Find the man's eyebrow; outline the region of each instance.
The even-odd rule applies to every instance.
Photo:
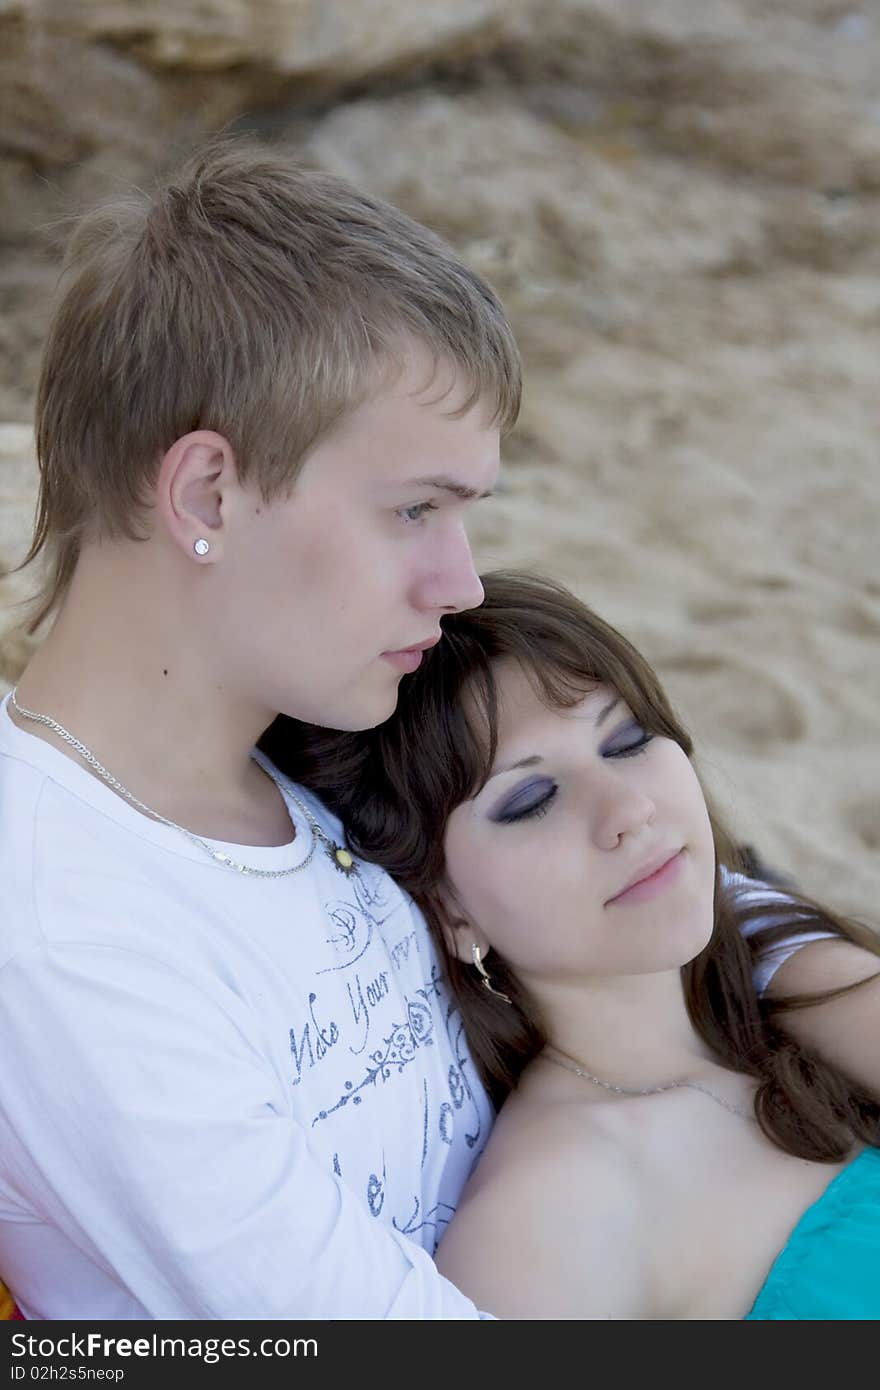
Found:
[[[493,491],[480,492],[472,488],[466,486],[447,476],[443,475],[410,480],[406,485],[414,487],[428,487],[451,493],[461,500],[465,501],[480,500],[493,496]]]
[[[487,779],[486,784],[498,776],[511,771],[538,765],[544,761],[540,755],[532,755],[511,764],[506,764],[494,770]],[[595,721],[597,729],[621,701],[621,696],[616,696],[605,705]]]

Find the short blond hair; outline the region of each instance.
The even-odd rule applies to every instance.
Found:
[[[34,539],[25,564],[42,555],[47,575],[35,601],[31,632],[59,604],[68,589],[84,539],[142,536],[148,490],[162,457],[175,439],[200,427],[226,436],[235,452],[240,480],[257,484],[267,502],[291,486],[308,451],[338,420],[377,389],[379,368],[392,362],[403,341],[415,340],[467,382],[469,404],[485,400],[504,432],[516,421],[522,370],[512,331],[496,295],[441,238],[395,208],[333,177],[251,143],[222,141],[196,154],[151,194],[132,193],[88,213],[76,226],[67,250],[60,291],[43,355],[36,416],[39,492]]]

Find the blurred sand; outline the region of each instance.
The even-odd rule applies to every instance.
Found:
[[[717,4],[689,9],[716,28],[704,41],[682,42],[687,5],[666,6],[672,37],[602,34],[608,53],[569,43],[565,29],[578,5],[545,6],[560,27],[484,62],[426,79],[415,88],[377,91],[307,116],[293,109],[272,114],[273,136],[400,204],[444,233],[497,285],[510,309],[527,358],[527,391],[521,423],[510,443],[501,495],[481,508],[472,531],[480,567],[515,564],[539,569],[569,583],[654,660],[697,739],[703,771],[736,832],[813,892],[876,923],[880,917],[880,584],[877,345],[880,324],[880,113],[869,77],[880,69],[880,17],[875,6],[771,6]],[[29,409],[51,265],[15,249],[0,268],[0,345],[22,344],[0,389],[8,424],[0,429],[0,556],[7,565],[23,553],[33,493]],[[0,641],[0,683],[13,680],[27,653],[5,610]],[[0,600],[26,592],[20,579],[4,581]],[[29,273],[34,294],[14,294]]]

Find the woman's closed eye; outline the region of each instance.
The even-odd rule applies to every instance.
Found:
[[[602,746],[600,751],[603,758],[616,758],[633,756],[643,751],[655,737],[653,733],[647,731],[633,719],[630,719],[613,734]]]
[[[538,781],[533,781],[517,788],[512,795],[506,797],[490,815],[490,820],[500,824],[510,824],[529,818],[545,815],[558,792],[557,782],[545,778]]]
[[[506,795],[490,813],[489,819],[496,824],[507,825],[546,815],[559,792],[559,785],[554,779],[545,777],[531,780],[516,787],[513,792]],[[603,759],[619,759],[633,757],[645,750],[656,736],[630,717],[600,746],[599,753]]]

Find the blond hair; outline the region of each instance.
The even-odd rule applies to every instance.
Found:
[[[370,395],[407,340],[415,340],[453,368],[470,390],[465,406],[485,400],[503,431],[513,426],[520,405],[520,360],[510,327],[494,292],[436,235],[391,206],[337,179],[250,143],[222,141],[198,153],[150,195],[133,193],[88,213],[78,224],[67,248],[60,293],[45,347],[38,393],[36,428],[40,481],[35,533],[25,564],[43,556],[46,578],[35,600],[31,631],[60,603],[68,588],[84,540],[142,536],[149,491],[162,457],[175,439],[198,428],[214,429],[231,442],[241,482],[255,482],[267,502],[291,486],[308,451],[342,416]]]

